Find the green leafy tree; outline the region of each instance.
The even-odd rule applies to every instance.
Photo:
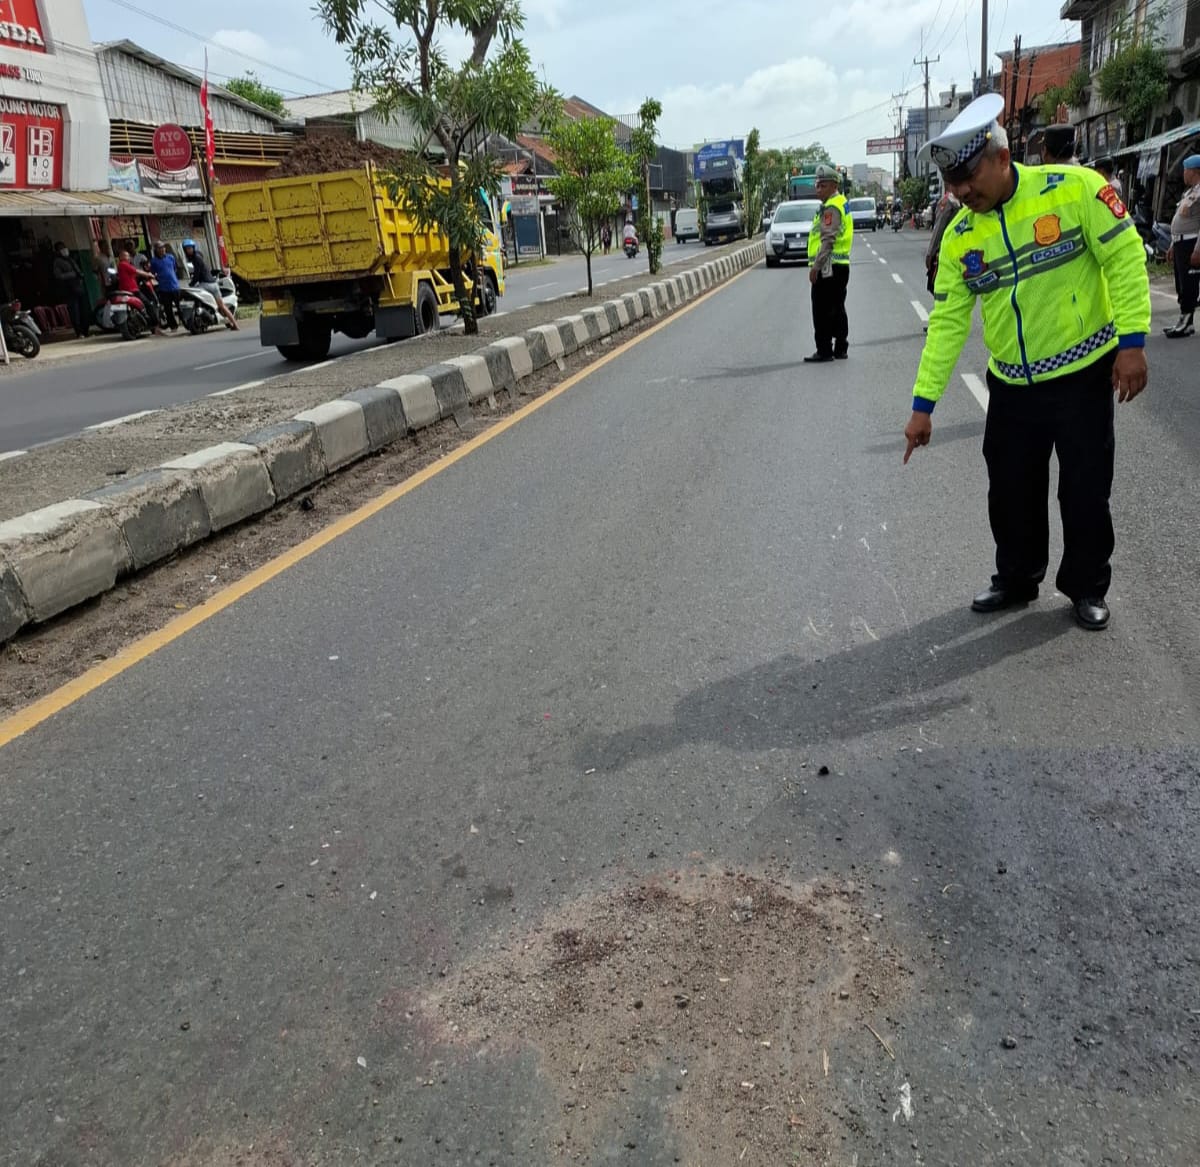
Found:
[[[747,137],[744,152],[743,186],[745,194],[744,203],[747,236],[751,237],[759,230],[763,204],[763,182],[760,151],[760,136],[757,128],[753,128]]]
[[[253,71],[248,71],[245,76],[232,79],[225,84],[224,88],[245,100],[249,101],[278,116],[286,116],[287,112],[282,94],[264,84]]]
[[[418,128],[411,152],[401,158],[387,177],[393,196],[404,199],[420,229],[440,228],[448,238],[450,274],[467,334],[478,333],[474,297],[468,296],[465,275],[476,274],[475,297],[484,291],[478,263],[488,225],[481,214],[478,191],[499,195],[500,167],[483,149],[488,134],[494,132],[513,138],[530,119],[550,120],[559,96],[538,81],[525,46],[517,36],[525,22],[516,0],[387,0],[319,0],[315,9],[338,44],[346,47],[355,87],[370,92],[377,112],[385,119],[403,113]],[[471,50],[460,65],[452,65],[442,42],[466,37]],[[394,28],[376,22],[380,12],[391,17]],[[442,165],[429,154],[434,142],[440,148]]]
[[[550,131],[549,141],[555,153],[558,176],[546,180],[546,186],[565,208],[572,237],[585,256],[589,297],[593,294],[592,260],[604,222],[619,211],[623,196],[638,180],[630,158],[616,143],[613,119],[597,117],[574,121],[562,120]]]
[[[910,177],[901,181],[899,185],[900,198],[904,206],[918,211],[925,207],[929,202],[928,188],[926,179],[918,177]]]
[[[1037,99],[1042,120],[1047,123],[1055,123],[1059,107],[1065,105],[1070,108],[1078,108],[1084,105],[1090,76],[1086,68],[1081,66],[1068,79],[1065,84],[1049,86]]]
[[[1140,26],[1126,18],[1118,25],[1114,35],[1115,51],[1100,68],[1095,77],[1097,88],[1103,100],[1117,106],[1123,119],[1133,128],[1143,132],[1155,108],[1166,101],[1170,93],[1167,57],[1159,45],[1160,12],[1146,16]]]
[[[639,237],[646,246],[650,273],[655,274],[659,271],[663,246],[663,230],[661,221],[654,215],[650,191],[649,168],[657,154],[657,122],[662,114],[662,104],[655,99],[647,97],[638,111],[639,124],[631,132],[631,152],[640,172],[642,192],[638,227]]]

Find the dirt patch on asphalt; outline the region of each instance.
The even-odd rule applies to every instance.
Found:
[[[686,1164],[833,1164],[847,1132],[838,1115],[829,1055],[851,1035],[871,1059],[890,1056],[868,1027],[885,1035],[889,1008],[906,990],[907,973],[896,954],[879,938],[853,887],[819,884],[798,888],[780,880],[730,872],[669,873],[631,888],[572,904],[463,970],[450,970],[437,989],[413,1007],[410,1017],[434,1044],[480,1049],[534,1048],[560,1104],[560,1119],[549,1140],[560,1159],[590,1161],[600,1144],[616,1139],[637,1162],[636,1134],[626,1129],[614,1134],[624,1108],[661,1111]]]
[[[471,422],[462,428],[452,419],[420,431],[326,479],[311,490],[250,521],[226,531],[153,568],[122,582],[112,591],[45,624],[28,627],[0,650],[0,718],[12,713],[120,652],[123,648],[211,598],[219,591],[447,454],[617,346],[657,322],[646,318],[612,337],[593,342],[557,365],[550,365],[522,381],[518,393],[497,392],[494,406],[484,401],[473,407]]]

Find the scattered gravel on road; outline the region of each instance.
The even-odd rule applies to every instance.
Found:
[[[459,1047],[472,1058],[532,1047],[560,1104],[560,1119],[549,1137],[559,1157],[592,1163],[601,1139],[611,1136],[623,1106],[640,1102],[665,1112],[685,1163],[840,1164],[847,1129],[837,1103],[836,1080],[886,1055],[866,1032],[867,1021],[879,1030],[906,990],[908,975],[896,953],[875,935],[877,928],[853,888],[820,883],[797,888],[781,880],[732,871],[696,870],[663,874],[641,884],[572,903],[547,916],[531,933],[507,937],[471,963],[438,980],[408,1017],[436,1048]],[[853,1048],[862,1064],[847,1068],[845,1050]]]

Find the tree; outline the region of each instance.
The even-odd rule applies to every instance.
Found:
[[[752,237],[759,229],[762,215],[763,197],[759,144],[760,136],[757,128],[753,128],[746,139],[743,175],[744,207],[747,237]]]
[[[639,219],[639,236],[646,246],[650,273],[655,274],[659,271],[663,244],[663,230],[661,222],[654,214],[650,191],[649,165],[657,155],[657,122],[662,114],[662,104],[655,99],[647,98],[638,111],[639,124],[631,131],[631,145],[633,157],[640,168],[642,192]]]
[[[253,71],[248,71],[245,76],[232,79],[225,84],[224,88],[238,96],[261,107],[269,112],[282,117],[287,113],[282,95],[264,84]]]
[[[418,130],[410,153],[401,158],[387,177],[392,195],[404,200],[421,230],[439,227],[448,237],[450,275],[467,334],[478,333],[474,300],[481,292],[481,275],[469,297],[463,272],[476,273],[487,225],[481,215],[477,194],[482,189],[495,199],[499,192],[500,166],[482,148],[491,131],[513,138],[531,118],[548,119],[559,97],[537,80],[524,44],[516,37],[525,22],[516,0],[387,0],[318,0],[316,10],[338,44],[347,47],[355,87],[370,92],[377,112],[385,120],[403,112]],[[451,65],[440,38],[467,38],[471,50],[461,65]],[[379,11],[392,16],[395,32],[373,21]],[[443,166],[428,155],[434,142],[440,147]],[[495,40],[498,51],[488,56]]]
[[[1131,23],[1127,17],[1118,24],[1113,33],[1116,50],[1100,68],[1095,77],[1096,85],[1102,99],[1117,106],[1122,117],[1137,134],[1130,134],[1130,140],[1138,140],[1155,108],[1167,100],[1170,90],[1166,53],[1159,47],[1159,27],[1162,17],[1161,11],[1146,16],[1140,25]]]
[[[926,178],[912,177],[901,180],[899,187],[899,193],[902,204],[917,212],[921,210],[930,203]]]
[[[616,144],[614,129],[616,124],[612,119],[597,117],[574,121],[562,120],[550,131],[549,140],[555,154],[559,175],[546,180],[547,187],[567,210],[572,237],[585,255],[589,298],[593,292],[591,259],[596,248],[603,223],[618,212],[623,196],[638,180],[628,155]]]

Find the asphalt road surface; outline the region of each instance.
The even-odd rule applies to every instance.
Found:
[[[1119,413],[1113,625],[1103,634],[1081,632],[1051,590],[1026,609],[980,618],[966,604],[992,571],[980,445],[984,409],[960,374],[934,415],[933,445],[900,465],[920,336],[920,236],[859,240],[850,286],[851,360],[813,369],[805,271],[756,269],[711,295],[368,519],[0,750],[0,1159],[13,1163],[661,1164],[877,1164],[1190,1167],[1200,1146],[1200,849],[1200,606],[1196,602],[1200,406],[1184,343],[1150,340],[1151,388]],[[664,961],[606,971],[645,924],[600,938],[561,925],[599,897],[696,867],[713,873],[774,871],[796,888],[835,886],[860,898],[854,928],[814,928],[813,962],[774,967],[746,952],[702,982],[673,985],[670,971],[700,960],[707,943],[683,933]],[[697,1058],[682,1064],[669,1023],[740,980],[784,995],[766,1033],[722,1015]],[[784,1078],[791,1111],[755,1105],[772,1083],[726,1071],[748,1043]],[[552,935],[572,973],[565,983],[519,962]],[[886,946],[904,975],[889,985],[860,979],[861,962]],[[608,1023],[631,1027],[605,1079],[595,1031]],[[725,1158],[697,1143],[741,1123],[751,1134]],[[768,1158],[752,1131],[786,1139],[792,1123],[812,1137]],[[658,992],[675,993],[660,1031],[635,1031]],[[862,1007],[861,1024],[837,1028],[838,1003]],[[958,372],[983,374],[977,337]],[[843,963],[841,980],[818,980],[824,960]],[[523,992],[517,1016],[488,1006]],[[544,1022],[556,1007],[570,1015],[549,1037]]]
[[[296,370],[272,348],[262,348],[256,323],[244,323],[241,331],[214,330],[200,338],[182,334],[127,345],[114,338],[92,354],[67,361],[48,362],[0,382],[0,452],[24,449],[79,432],[84,428],[146,410],[160,409],[243,384]],[[584,259],[571,255],[544,266],[517,265],[508,270],[506,292],[499,309],[505,312],[586,289]],[[645,250],[632,260],[620,254],[593,257],[593,279],[598,286],[646,270]],[[340,335],[333,338],[330,360],[380,344],[375,338],[354,341]],[[666,246],[663,262],[668,265],[693,257],[704,247],[692,243]],[[454,318],[446,317],[443,325],[453,325]]]

